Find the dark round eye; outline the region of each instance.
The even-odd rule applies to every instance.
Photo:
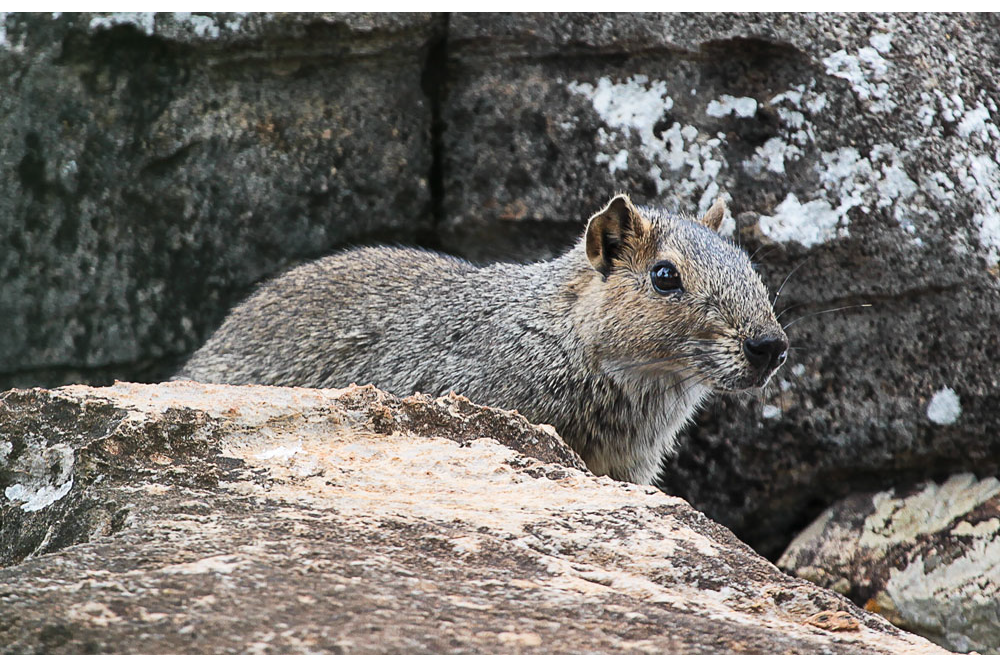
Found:
[[[683,288],[680,273],[672,263],[667,261],[662,261],[655,264],[650,273],[651,281],[653,286],[656,291],[662,294],[668,294],[680,292]]]

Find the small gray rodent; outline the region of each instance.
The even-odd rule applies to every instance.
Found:
[[[553,424],[594,473],[637,483],[652,483],[678,432],[713,388],[731,392],[763,386],[784,361],[789,346],[763,285],[743,251],[716,233],[727,211],[720,199],[700,221],[686,220],[657,209],[634,206],[627,195],[618,195],[589,220],[584,236],[570,251],[549,261],[530,264],[499,263],[481,267],[453,257],[423,250],[379,247],[350,250],[300,266],[268,282],[230,313],[218,330],[178,373],[178,377],[213,383],[338,387],[365,382],[404,397],[417,391],[437,395],[453,390],[481,404],[517,410],[531,421]]]

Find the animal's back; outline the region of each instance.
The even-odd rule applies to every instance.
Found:
[[[676,434],[711,390],[740,391],[763,386],[785,360],[788,340],[774,316],[768,294],[745,254],[717,235],[726,207],[719,200],[700,221],[682,219],[657,209],[637,209],[625,195],[618,195],[589,220],[583,237],[561,256],[534,264],[496,264],[478,267],[453,257],[413,249],[368,248],[345,252],[297,268],[268,283],[237,307],[179,374],[203,382],[333,387],[369,383],[403,397],[417,391],[438,395],[454,390],[478,403],[521,411],[530,421],[552,423],[596,473],[644,483],[653,481],[664,453],[673,447]]]
[[[455,290],[476,267],[450,256],[409,248],[371,247],[345,251],[297,267],[266,283],[233,310],[207,343],[195,353],[177,376],[202,382],[332,387],[373,381],[389,391],[403,391],[407,373],[391,372],[409,366],[401,361],[428,352],[429,343],[416,332],[434,331],[441,315],[437,306],[443,296]]]

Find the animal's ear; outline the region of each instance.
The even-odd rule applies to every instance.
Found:
[[[713,231],[717,232],[721,226],[727,212],[727,207],[722,197],[718,197],[703,217],[699,222]]]
[[[588,223],[585,236],[587,256],[594,268],[606,277],[610,272],[613,262],[621,258],[623,254],[629,247],[633,247],[635,239],[645,232],[648,224],[626,194],[619,194],[610,200],[606,207],[591,217]]]

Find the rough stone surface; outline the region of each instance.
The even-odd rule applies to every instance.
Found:
[[[760,399],[721,398],[709,406],[664,474],[663,486],[727,525],[762,552],[776,557],[792,535],[831,503],[847,494],[964,470],[994,476],[1000,459],[997,349],[1000,344],[1000,186],[997,69],[1000,58],[997,15],[561,15],[474,15],[451,16],[448,35],[449,95],[444,105],[444,209],[441,242],[468,255],[520,257],[546,253],[576,232],[601,199],[614,190],[701,213],[719,194],[731,199],[733,234],[757,259],[772,291],[789,278],[776,305],[791,336],[791,357],[777,382]],[[942,424],[930,402],[947,387],[959,401]],[[839,307],[846,310],[794,320],[802,316]]]
[[[109,382],[116,377],[162,378],[217,326],[226,311],[260,279],[305,258],[314,258],[348,242],[380,239],[413,242],[430,230],[431,105],[421,85],[428,48],[442,21],[429,15],[181,15],[0,14],[0,173],[0,314],[0,385],[54,384],[74,380]]]
[[[687,503],[656,490],[593,477],[550,429],[531,426],[515,413],[479,408],[458,397],[397,399],[369,387],[329,390],[209,386],[183,382],[160,385],[119,384],[103,389],[13,390],[0,397],[2,559],[0,572],[0,652],[408,652],[549,653],[553,652],[934,653],[941,649],[857,608],[839,595],[783,574]]]
[[[165,378],[170,364],[195,347],[255,280],[348,241],[411,240],[483,260],[550,256],[582,230],[584,220],[616,190],[629,190],[638,201],[702,211],[717,194],[728,197],[734,217],[725,227],[752,252],[774,291],[789,277],[777,305],[792,338],[791,358],[774,387],[757,399],[722,397],[705,408],[662,482],[772,558],[822,510],[844,495],[965,471],[987,476],[1000,473],[998,355],[1000,344],[1000,132],[997,118],[1000,20],[997,15],[729,14],[532,15],[458,14],[449,16],[7,16],[0,20],[0,75],[7,94],[0,101],[0,239],[0,315],[13,324],[0,330],[0,382],[3,386]]]
[[[930,638],[955,651],[1000,652],[1000,482],[993,477],[977,480],[973,475],[957,475],[940,484],[929,482],[908,490],[853,495],[831,507],[794,540],[777,564],[786,571],[836,590],[869,609],[881,613],[897,625]]]

